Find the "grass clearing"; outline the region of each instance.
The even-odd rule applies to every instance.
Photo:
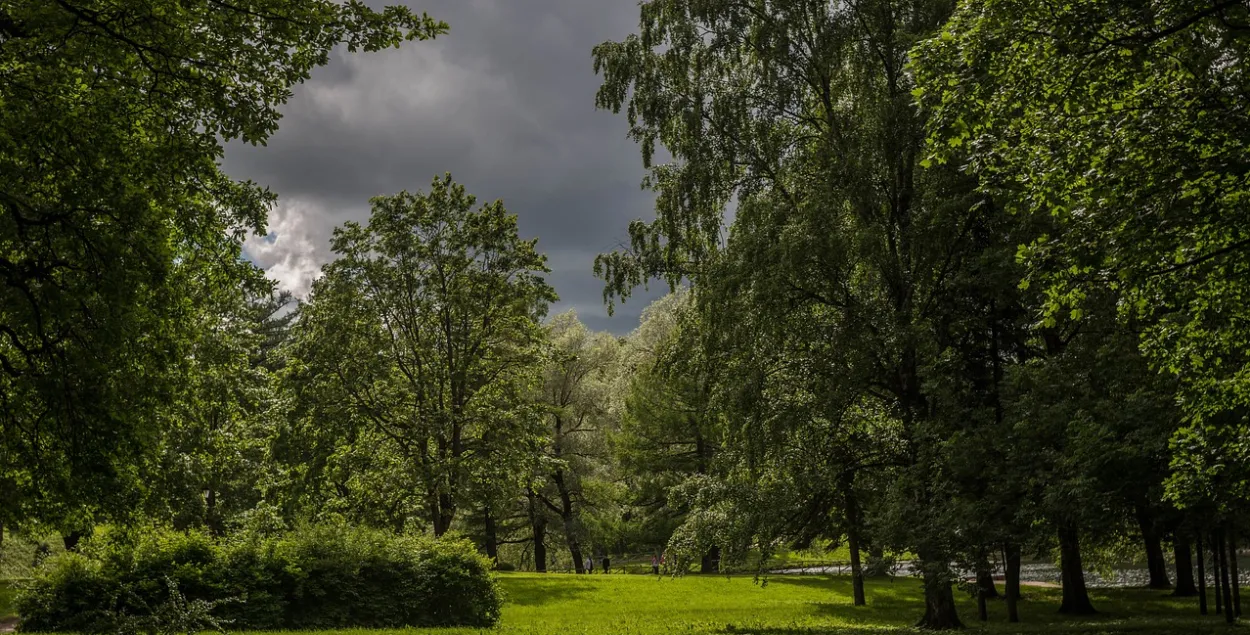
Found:
[[[851,606],[849,578],[824,576],[773,576],[764,586],[754,583],[751,576],[691,576],[675,579],[636,575],[593,575],[509,573],[499,576],[507,597],[501,622],[494,630],[441,629],[393,631],[406,634],[453,635],[484,632],[499,635],[638,635],[755,633],[760,635],[875,634],[909,633],[923,610],[918,580],[907,578],[868,581],[868,607]],[[1057,614],[1059,589],[1028,588],[1021,609],[1022,624],[1010,625],[1005,622],[1006,608],[1001,601],[991,602],[989,624],[978,623],[973,600],[959,597],[961,616],[970,630],[991,633],[1053,633],[1076,635],[1127,633],[1147,635],[1250,632],[1244,627],[1227,628],[1217,616],[1198,617],[1195,599],[1172,599],[1164,592],[1134,589],[1098,590],[1090,594],[1102,614],[1089,618],[1067,618]],[[337,635],[384,635],[385,631],[333,631]]]

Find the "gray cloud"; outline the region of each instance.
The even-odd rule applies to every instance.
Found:
[[[537,236],[553,271],[549,279],[562,298],[552,311],[574,308],[590,327],[622,333],[632,329],[644,304],[665,289],[657,284],[607,317],[601,298],[602,285],[590,273],[594,256],[626,240],[629,220],[652,215],[653,194],[638,189],[643,172],[637,147],[627,139],[625,117],[594,110],[593,98],[600,79],[592,72],[591,47],[605,40],[623,38],[635,29],[639,13],[635,0],[438,0],[411,5],[449,23],[451,33],[431,42],[413,42],[399,49],[370,54],[340,55],[301,86],[283,112],[281,127],[266,147],[232,146],[226,151],[225,170],[235,177],[252,179],[275,190],[281,198],[270,219],[270,237],[250,239],[246,253],[287,289],[305,294],[319,267],[332,257],[328,241],[333,226],[368,216],[368,197],[427,188],[433,177],[448,171],[482,201],[501,199],[519,218],[523,236]]]

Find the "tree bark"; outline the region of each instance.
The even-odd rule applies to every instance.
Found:
[[[978,567],[976,574],[978,593],[988,599],[996,599],[1000,596],[995,585],[992,571],[988,565]]]
[[[1205,555],[1201,533],[1198,533],[1195,538],[1195,552],[1197,563],[1198,591],[1199,595],[1199,607],[1201,615],[1208,615],[1207,591],[1205,563]]]
[[[1135,511],[1144,543],[1146,553],[1149,576],[1149,589],[1171,589],[1172,585],[1168,578],[1166,563],[1162,547],[1162,540],[1155,526],[1154,520],[1146,509],[1142,506],[1138,506]]]
[[[964,627],[958,616],[953,591],[949,577],[934,569],[931,560],[927,561],[922,559],[924,571],[925,612],[921,620],[917,623],[917,627],[930,630],[949,630],[960,629]]]
[[[455,505],[450,495],[446,493],[438,493],[430,495],[430,511],[435,537],[440,537],[447,533],[450,529],[456,512]]]
[[[1005,545],[1005,591],[1008,614],[1008,621],[1012,623],[1019,623],[1018,605],[1020,596],[1021,546],[1013,543]]]
[[[547,519],[538,505],[537,497],[531,487],[527,492],[529,517],[532,530],[532,536],[535,571],[541,573],[547,573],[547,554],[545,542],[546,525]]]
[[[566,540],[573,560],[576,573],[580,574],[585,573],[584,561],[580,544],[577,534],[576,520],[571,492],[567,485],[562,470],[558,470],[554,473],[552,481],[556,484],[561,503],[559,511],[564,527]]]
[[[1221,577],[1221,568],[1220,555],[1222,551],[1220,538],[1217,532],[1212,532],[1210,536],[1212,568],[1214,585],[1215,605],[1215,611],[1217,615],[1223,613],[1223,593]]]
[[[864,579],[860,554],[860,537],[862,520],[857,498],[853,488],[853,474],[843,474],[841,480],[844,501],[847,539],[852,575],[853,601],[853,606],[866,606],[866,595],[864,585]]]
[[[499,564],[498,557],[498,543],[496,523],[492,512],[488,504],[484,509],[483,513],[484,527],[484,545],[487,557],[491,560],[492,566],[497,568]]]
[[[1061,560],[1062,592],[1062,601],[1059,613],[1074,615],[1087,615],[1097,613],[1089,598],[1084,576],[1079,541],[1079,532],[1073,524],[1064,524],[1058,532]]]
[[[1239,565],[1237,559],[1237,541],[1235,531],[1231,530],[1229,532],[1228,546],[1229,554],[1228,558],[1229,562],[1229,573],[1231,581],[1231,593],[1233,610],[1233,614],[1238,617],[1241,615],[1240,596]]]
[[[857,530],[848,530],[848,546],[852,576],[853,596],[853,606],[866,606],[866,597],[863,572],[859,547],[859,539]]]
[[[1223,597],[1225,621],[1231,625],[1235,620],[1235,613],[1233,605],[1229,575],[1229,567],[1227,553],[1227,548],[1223,530],[1219,530],[1216,535],[1220,562],[1220,574]]]
[[[1176,597],[1192,597],[1198,594],[1198,590],[1195,584],[1191,547],[1188,536],[1178,529],[1174,535],[1174,555],[1176,566],[1176,584],[1172,595]]]

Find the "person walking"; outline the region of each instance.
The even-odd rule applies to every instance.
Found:
[[[594,571],[593,566],[593,560],[589,555],[585,559],[585,569],[587,574],[593,574]]]
[[[606,552],[602,559],[602,572],[605,574],[609,573],[610,567],[610,559]]]
[[[651,560],[651,564],[653,571],[654,575],[658,576],[660,572],[660,562],[658,557],[654,553]]]

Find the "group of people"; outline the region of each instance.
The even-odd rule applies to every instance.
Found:
[[[666,565],[665,556],[662,554],[657,556],[653,555],[651,561],[651,565],[654,575],[659,575],[662,566]],[[592,557],[587,556],[583,562],[584,569],[587,574],[592,574],[595,572],[594,561]],[[610,572],[610,558],[606,555],[601,559],[602,571],[605,574]]]
[[[594,573],[594,560],[589,556],[585,557],[584,565],[585,571],[589,574]],[[606,554],[602,559],[602,572],[606,574],[610,572],[610,559]]]

